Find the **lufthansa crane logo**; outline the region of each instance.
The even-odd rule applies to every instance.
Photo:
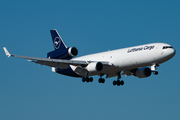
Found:
[[[54,40],[54,45],[55,49],[58,49],[60,47],[61,41],[60,43],[60,38],[58,37],[57,36]]]

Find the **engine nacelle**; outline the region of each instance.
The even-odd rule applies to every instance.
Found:
[[[86,66],[87,71],[91,72],[95,72],[98,71],[98,72],[103,70],[103,64],[100,62],[93,62],[89,64],[88,64],[87,68]]]
[[[150,68],[146,67],[142,67],[144,68],[140,68],[135,72],[135,76],[137,76],[139,78],[145,78],[150,76],[152,72]]]
[[[77,48],[73,47],[69,47],[68,50],[68,54],[72,57],[73,57],[77,56],[78,52]]]

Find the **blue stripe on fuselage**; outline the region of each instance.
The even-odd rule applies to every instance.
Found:
[[[60,69],[60,68],[56,70],[57,73],[69,76],[74,77],[83,77],[79,75],[74,72],[70,66],[69,65],[67,69]]]

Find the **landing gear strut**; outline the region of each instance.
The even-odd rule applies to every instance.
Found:
[[[104,75],[102,74],[100,74],[100,77],[98,81],[100,83],[105,83],[105,79],[101,77]]]
[[[91,77],[87,77],[89,76],[89,72],[87,70],[86,75],[87,76],[82,78],[82,82],[88,82],[86,83],[93,82],[93,78]]]
[[[118,76],[117,80],[114,80],[113,83],[114,87],[116,84],[117,86],[124,85],[124,81],[122,80],[120,81],[119,79],[121,78],[121,74],[122,73],[118,72]]]

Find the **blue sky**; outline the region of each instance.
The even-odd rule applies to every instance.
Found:
[[[19,55],[39,57],[46,57],[46,53],[53,50],[53,46],[49,30],[52,29],[57,29],[67,46],[75,46],[79,51],[78,56],[137,45],[149,43],[160,42],[171,44],[177,51],[176,56],[169,61],[160,65],[158,69],[159,75],[143,79],[139,79],[135,77],[129,77],[121,76],[125,82],[124,86],[116,87],[111,84],[116,77],[106,79],[105,84],[98,84],[98,76],[95,75],[93,83],[82,83],[81,79],[64,76],[51,72],[51,68],[44,66],[40,66],[22,59],[14,58],[7,58],[2,48],[0,52],[1,59],[0,70],[1,75],[0,84],[0,120],[18,120],[22,119],[31,120],[48,120],[67,119],[90,120],[94,119],[113,120],[119,119],[150,120],[158,120],[160,119],[167,120],[171,119],[176,120],[180,119],[180,96],[179,65],[180,25],[180,1],[176,0],[169,1],[167,0],[152,0],[146,1],[140,0],[136,1],[132,0],[117,1],[113,0],[95,1],[80,0],[72,1],[74,0],[64,1],[58,0],[44,1],[40,0],[36,1],[23,0],[9,1],[1,0],[0,9],[0,48],[6,46],[10,52]]]

